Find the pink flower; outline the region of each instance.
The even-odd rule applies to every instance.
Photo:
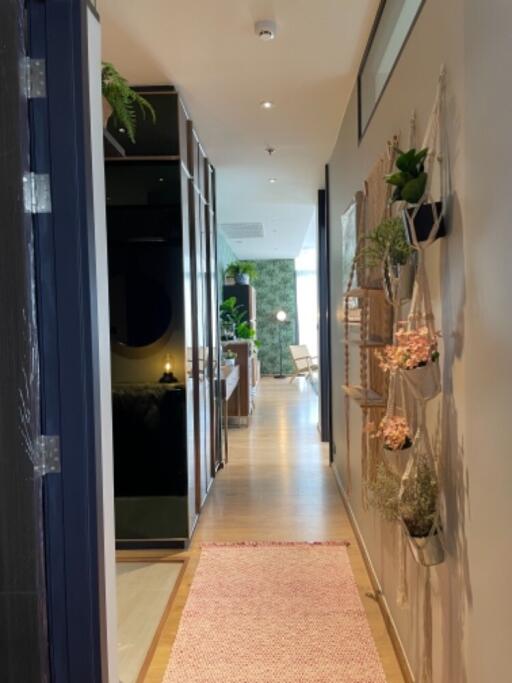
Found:
[[[411,439],[411,434],[409,426],[405,417],[393,415],[394,416],[385,416],[381,421],[378,428],[373,434],[373,438],[383,437],[384,446],[391,450],[399,450],[407,446]]]
[[[380,363],[380,367],[387,371],[398,369],[412,369],[424,365],[430,361],[434,361],[438,359],[437,338],[441,335],[437,331],[433,337],[427,327],[422,327],[415,330],[398,330],[396,333],[396,344],[385,346],[383,352],[375,351]]]

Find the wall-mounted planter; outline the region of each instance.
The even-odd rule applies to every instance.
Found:
[[[440,373],[439,360],[427,363],[426,365],[417,367],[413,369],[407,369],[402,371],[405,380],[415,399],[422,401],[428,401],[432,399],[440,393],[441,389]]]
[[[417,211],[414,221],[414,225],[417,239],[419,243],[426,242],[430,237],[435,221],[435,217],[440,215],[443,207],[441,202],[436,202],[435,207],[436,211],[434,211],[434,204],[430,203],[422,204],[418,210],[417,206],[412,205],[403,210],[403,220],[408,241],[412,245],[414,242],[411,232],[410,223],[408,216],[412,217],[415,211]],[[446,235],[446,226],[444,217],[443,215],[435,240]]]
[[[250,283],[250,276],[244,273],[237,273],[239,274],[235,275],[235,280],[236,284],[249,285]]]
[[[424,537],[411,537],[406,526],[406,531],[410,548],[416,562],[421,565],[427,567],[434,566],[440,564],[444,561],[445,555],[439,532],[437,531],[431,535]]]

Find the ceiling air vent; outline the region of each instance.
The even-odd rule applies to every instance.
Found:
[[[220,227],[225,236],[229,239],[252,239],[263,238],[264,234],[263,225],[262,223],[223,223]]]

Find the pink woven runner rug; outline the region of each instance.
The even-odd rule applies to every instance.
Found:
[[[340,543],[292,543],[274,544],[256,544],[204,545],[193,581],[163,683],[385,683],[385,677],[356,586],[345,545]]]

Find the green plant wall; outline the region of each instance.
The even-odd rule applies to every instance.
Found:
[[[276,312],[283,309],[288,315],[287,321],[283,326],[283,371],[288,374],[293,371],[293,365],[289,351],[288,346],[297,343],[297,305],[295,263],[293,259],[255,261],[258,273],[255,283],[256,295],[257,337],[262,344],[258,354],[261,361],[261,370],[263,374],[274,374],[279,372],[279,324],[276,319]]]

